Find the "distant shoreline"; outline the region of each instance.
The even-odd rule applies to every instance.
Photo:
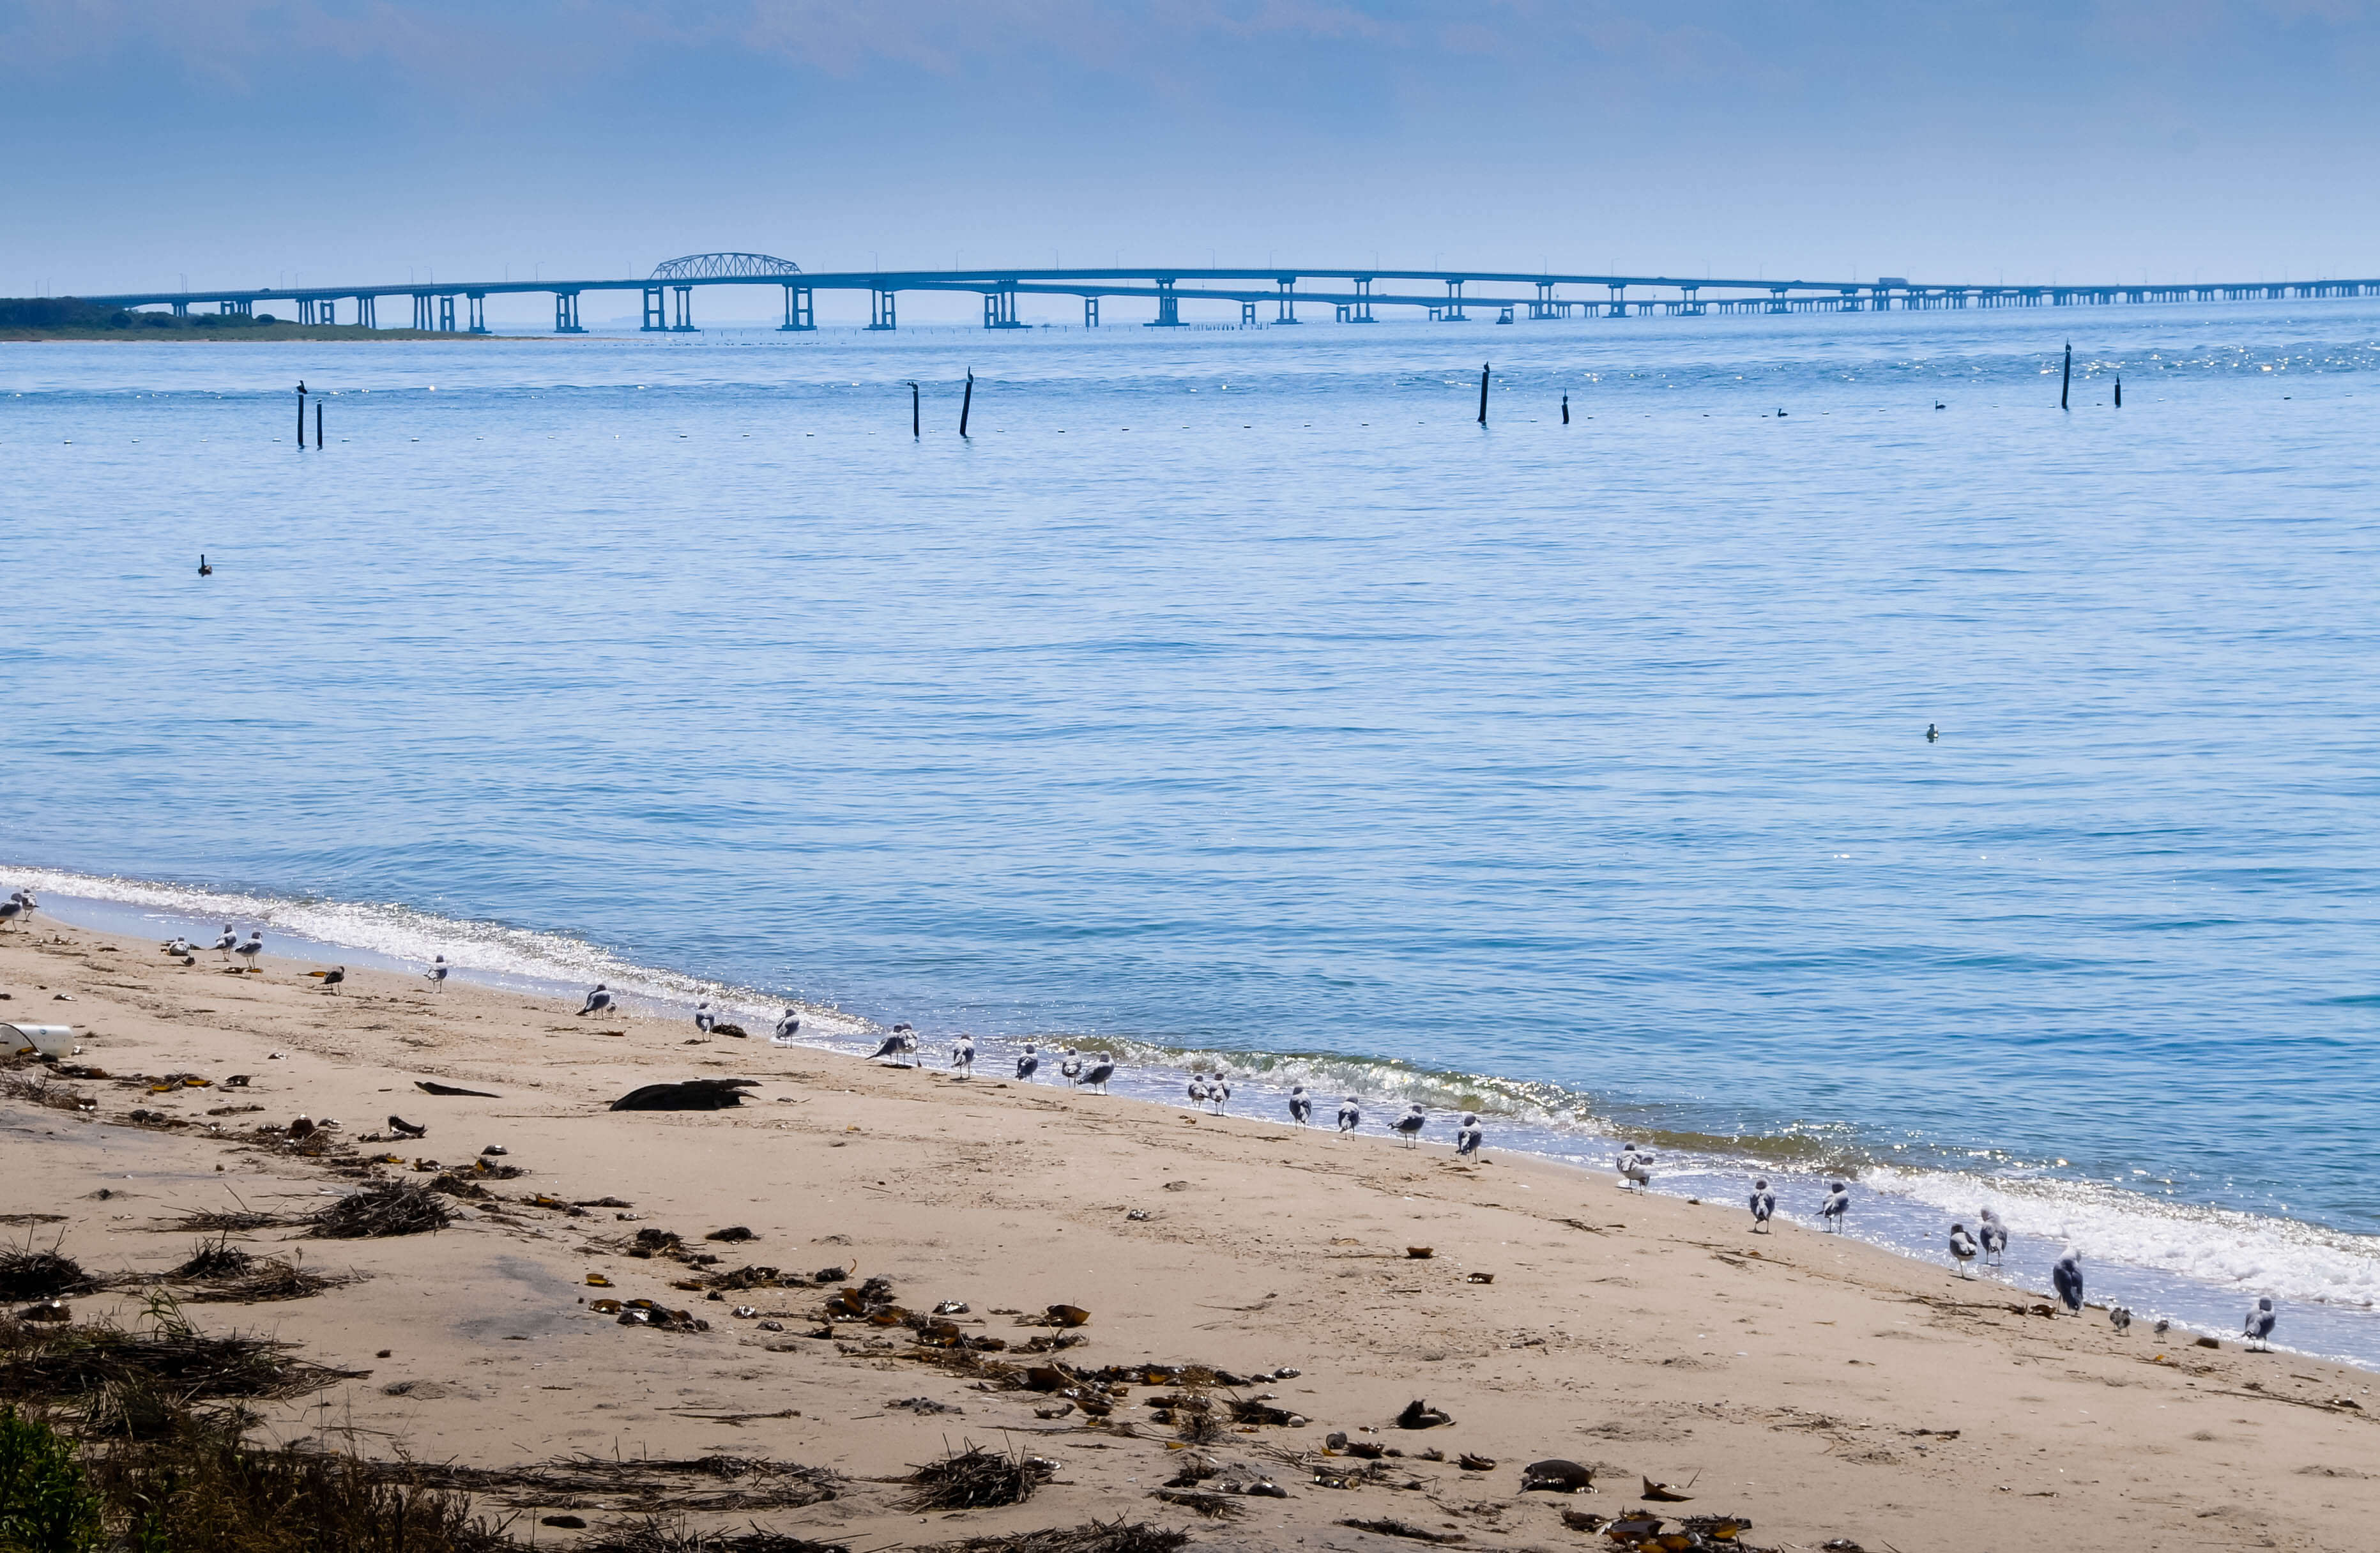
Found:
[[[449,341],[471,339],[540,339],[544,336],[480,334],[407,329],[379,329],[350,325],[310,325],[278,322],[219,329],[27,328],[0,328],[0,343],[55,343],[99,341],[121,343],[262,343],[275,341]]]

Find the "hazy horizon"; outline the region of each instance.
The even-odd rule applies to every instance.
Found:
[[[831,0],[695,6],[659,0],[534,0],[491,16],[447,0],[406,4],[0,0],[0,120],[18,147],[0,253],[0,295],[337,282],[638,275],[675,254],[727,249],[776,252],[812,269],[1056,263],[1374,264],[2026,282],[2248,279],[2380,273],[2380,218],[2368,200],[2380,30],[2368,6],[2312,0],[1995,6],[1916,12],[1876,6],[1318,4],[1289,0],[1099,6],[1059,0],[883,9]],[[527,321],[546,304],[530,297],[492,313]]]

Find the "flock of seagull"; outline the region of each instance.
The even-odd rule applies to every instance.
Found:
[[[1973,1231],[1961,1220],[1951,1223],[1946,1245],[1960,1278],[1970,1278],[1973,1265],[2000,1266],[2010,1244],[2010,1231],[1995,1209],[1980,1208]],[[228,923],[212,944],[200,945],[178,935],[164,945],[165,952],[190,961],[203,949],[212,949],[226,964],[236,955],[251,970],[258,967],[264,945],[262,929],[252,929],[245,940]],[[1066,1047],[1057,1056],[1057,1077],[1075,1088],[1105,1094],[1118,1068],[1113,1057]],[[2084,1307],[2084,1281],[2080,1251],[2070,1245],[2051,1268],[2054,1292],[2067,1312],[2079,1317]],[[1189,1104],[1223,1116],[1234,1091],[1227,1073],[1200,1070],[1193,1073],[1185,1087]],[[1614,1163],[1623,1188],[1643,1191],[1650,1187],[1657,1156],[1633,1141],[1625,1144]],[[916,1066],[918,1037],[911,1025],[897,1023],[871,1054],[871,1059]],[[2273,1299],[2262,1296],[2245,1316],[2242,1332],[2251,1350],[2266,1347],[2278,1320]],[[1822,1231],[1842,1233],[1852,1202],[1849,1183],[1833,1180],[1819,1209]],[[1778,1201],[1767,1178],[1754,1181],[1748,1202],[1754,1233],[1767,1232]],[[1416,1147],[1429,1121],[1425,1108],[1416,1101],[1388,1125],[1407,1147]],[[0,906],[0,930],[29,922],[39,904],[30,891],[17,890]],[[1465,1112],[1452,1142],[1457,1157],[1476,1158],[1484,1144],[1484,1129],[1476,1113]],[[743,1026],[722,1019],[706,1000],[695,1010],[694,1022],[701,1035],[749,1037]],[[973,1077],[977,1050],[972,1037],[961,1035],[952,1044],[949,1067],[959,1079]],[[1314,1100],[1305,1085],[1293,1086],[1286,1101],[1290,1120],[1300,1128],[1312,1125]],[[616,993],[600,982],[585,995],[579,1016],[613,1012],[620,1006]],[[1018,1082],[1036,1083],[1043,1060],[1038,1045],[1028,1043],[1015,1060],[1014,1075]],[[1361,1099],[1348,1095],[1336,1109],[1337,1132],[1356,1133],[1362,1122]],[[794,1044],[802,1024],[796,1010],[788,1007],[773,1027],[771,1044]],[[452,968],[443,952],[422,975],[443,992]],[[346,977],[345,966],[309,973],[335,993]],[[2134,1318],[2130,1309],[2119,1304],[2108,1308],[2110,1323],[2121,1333]],[[2171,1324],[2160,1318],[2154,1330],[2165,1334]]]

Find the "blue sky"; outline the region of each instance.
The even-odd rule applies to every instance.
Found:
[[[2006,280],[2380,275],[2380,18],[2346,0],[2179,0],[2092,4],[1639,3],[993,0],[906,5],[833,0],[0,0],[0,130],[6,138],[0,293],[380,277],[640,273],[672,254],[725,248],[776,251],[813,268],[1050,261],[1356,262]]]

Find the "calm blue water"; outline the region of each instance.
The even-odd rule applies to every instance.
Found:
[[[1200,1053],[1381,1097],[1489,1100],[1520,1126],[1660,1129],[1706,1155],[1853,1161],[1908,1203],[1952,1207],[1988,1188],[2119,1264],[2353,1312],[2380,1300],[2380,1205],[2367,1186],[2380,1092],[2375,574],[2380,525],[2380,309],[2346,302],[2034,313],[1180,332],[929,333],[394,345],[0,346],[1,866],[69,892],[216,912],[200,891],[248,892],[282,929],[409,956],[464,944],[492,971],[639,966],[655,994],[710,986],[1002,1041],[1056,1035]],[[295,450],[289,385],[301,375],[327,399],[328,448]],[[2057,350],[2077,340],[2074,411],[2058,412]],[[958,377],[973,366],[975,437],[957,439]],[[1489,429],[1475,424],[1479,359],[1497,364]],[[907,378],[926,383],[927,436],[909,438]]]

